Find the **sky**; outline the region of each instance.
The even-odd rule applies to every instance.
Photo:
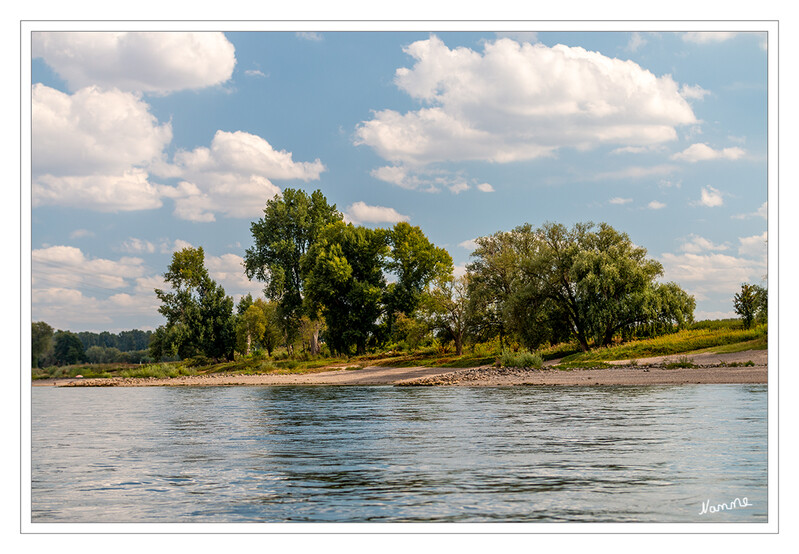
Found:
[[[353,223],[375,227],[409,221],[452,255],[458,274],[470,263],[475,239],[524,224],[607,222],[664,265],[663,281],[674,281],[696,298],[696,319],[735,317],[731,300],[743,281],[767,286],[768,195],[767,118],[767,34],[762,32],[449,32],[432,28],[417,32],[289,32],[111,33],[33,32],[31,39],[31,317],[59,329],[99,331],[153,329],[164,323],[153,289],[166,287],[161,279],[176,249],[203,246],[209,272],[236,301],[244,294],[262,295],[263,283],[247,281],[241,264],[252,239],[249,225],[260,217],[266,201],[288,187],[321,191]]]

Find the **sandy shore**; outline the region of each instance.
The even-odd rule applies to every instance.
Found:
[[[549,361],[542,370],[524,370],[509,368],[483,367],[453,370],[424,367],[399,368],[369,367],[358,370],[341,369],[317,373],[295,374],[227,375],[186,376],[170,379],[138,379],[122,378],[100,379],[65,379],[32,381],[33,386],[118,386],[128,387],[149,386],[259,386],[282,385],[404,385],[408,386],[445,385],[474,386],[555,385],[631,385],[724,383],[767,383],[768,371],[767,350],[724,354],[701,354],[688,356],[692,363],[701,367],[693,368],[665,369],[664,364],[679,360],[682,356],[667,356],[637,360],[635,367],[627,361],[610,362],[618,367],[603,369],[569,370],[550,370],[557,360]],[[729,367],[733,364],[743,364],[750,361],[756,365],[748,367]]]

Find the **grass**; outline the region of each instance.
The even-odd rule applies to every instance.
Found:
[[[767,325],[761,325],[748,330],[719,328],[720,329],[689,329],[651,339],[628,342],[620,345],[597,349],[586,352],[582,352],[565,357],[562,362],[583,361],[604,361],[634,359],[658,356],[691,353],[697,353],[701,351],[709,351],[718,352],[723,349],[728,352],[735,352],[750,349],[754,345],[767,347]],[[740,346],[743,342],[751,343],[746,346]]]
[[[682,356],[675,362],[669,363],[665,365],[665,369],[691,368],[697,368],[698,366],[694,364],[692,359],[687,356]]]
[[[561,343],[535,352],[502,350],[498,341],[476,345],[460,355],[440,346],[425,347],[413,352],[378,352],[361,356],[323,357],[312,358],[306,354],[301,354],[298,359],[291,359],[283,352],[277,353],[271,358],[262,353],[222,362],[191,360],[144,365],[130,364],[88,364],[32,369],[32,379],[75,377],[81,375],[86,378],[112,377],[174,378],[183,375],[202,375],[220,373],[247,374],[290,374],[313,373],[337,369],[357,370],[369,366],[394,367],[410,367],[465,368],[500,364],[506,367],[542,367],[543,361],[561,358],[560,362],[552,369],[565,370],[609,367],[608,360],[632,360],[631,365],[636,365],[641,358],[666,355],[683,354],[689,364],[688,356],[706,352],[727,353],[768,349],[767,325],[763,324],[748,330],[743,329],[738,319],[696,323],[689,329],[651,339],[631,341],[614,346],[581,352],[577,343]]]

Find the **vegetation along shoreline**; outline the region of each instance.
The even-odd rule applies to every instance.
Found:
[[[475,239],[475,249],[463,275],[457,275],[448,251],[431,243],[420,228],[403,221],[386,230],[345,223],[343,214],[318,191],[311,194],[289,188],[265,203],[264,216],[251,224],[253,245],[247,249],[242,269],[247,278],[264,283],[264,298],[241,297],[237,303],[209,275],[202,246],[176,250],[163,277],[166,288],[153,290],[166,322],[153,331],[132,330],[116,334],[54,330],[45,322],[32,322],[32,378],[35,384],[90,386],[279,384],[614,384],[694,382],[767,382],[767,289],[744,282],[731,302],[740,319],[694,321],[695,299],[674,282],[662,282],[663,267],[626,235],[605,223],[523,225]]]

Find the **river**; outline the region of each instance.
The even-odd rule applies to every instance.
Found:
[[[767,522],[767,385],[664,385],[658,386],[534,387],[352,387],[342,386],[75,388],[36,387],[32,388],[31,514],[32,522],[536,522]],[[729,504],[746,496],[748,507]],[[726,502],[728,509],[700,511]]]

